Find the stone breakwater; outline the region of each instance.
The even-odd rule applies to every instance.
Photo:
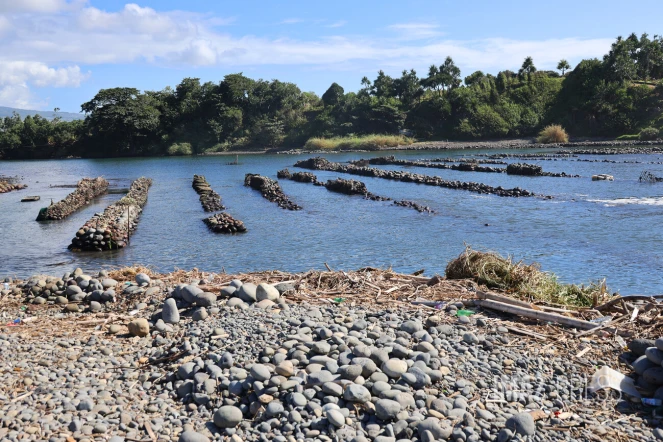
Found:
[[[125,272],[88,274],[78,269],[61,277],[34,277],[26,282],[9,282],[10,288],[2,292],[3,301],[47,300],[18,313],[15,304],[0,306],[3,313],[19,314],[21,326],[0,328],[0,440],[112,441],[242,442],[350,441],[354,442],[437,441],[651,441],[663,438],[660,420],[651,410],[621,395],[587,393],[585,382],[598,365],[618,366],[621,350],[612,338],[586,337],[591,352],[579,357],[572,342],[541,341],[512,333],[514,319],[478,311],[470,317],[455,315],[464,303],[452,300],[439,310],[408,308],[406,303],[318,305],[292,303],[303,294],[315,301],[315,279],[308,287],[299,274],[293,282],[264,281],[269,272],[259,275],[151,275]],[[630,343],[631,350],[651,354],[649,369],[661,366],[652,342]],[[653,371],[646,378],[659,382]],[[333,278],[349,278],[339,272]]]
[[[221,196],[213,190],[203,175],[194,175],[192,185],[195,191],[200,195],[199,199],[203,209],[207,212],[212,212],[224,210],[225,208],[221,203]]]
[[[393,156],[387,157],[379,157],[368,160],[368,164],[381,165],[393,165],[432,168],[471,172],[504,173],[515,175],[540,176],[553,177],[579,177],[579,175],[569,175],[564,172],[558,173],[548,172],[544,172],[540,166],[522,163],[515,164],[508,164],[506,168],[498,168],[487,166],[482,166],[476,162],[462,162],[459,164],[439,164],[422,161],[414,161],[397,159]]]
[[[443,169],[467,172],[503,173],[505,173],[505,169],[479,165],[477,162],[462,162],[459,164],[446,164],[443,162],[434,162],[416,161],[397,159],[393,156],[383,157],[372,158],[368,160],[368,163],[372,165],[392,165]]]
[[[234,218],[230,215],[226,213],[218,213],[203,220],[210,230],[216,233],[220,233],[229,234],[246,232],[247,230],[243,222]]]
[[[147,201],[148,192],[153,180],[149,178],[142,177],[132,182],[128,193],[117,202],[109,206],[100,214],[96,214],[79,229],[69,246],[69,250],[92,251],[100,251],[120,249],[128,245],[129,237],[137,226],[138,219]]]
[[[6,193],[11,191],[20,190],[27,188],[28,186],[24,184],[15,184],[5,180],[0,180],[0,193]]]
[[[300,210],[303,208],[291,201],[287,195],[283,191],[279,183],[267,177],[256,174],[245,174],[245,185],[261,192],[262,196],[269,201],[277,203],[279,207],[288,210]]]
[[[606,148],[584,149],[562,150],[557,153],[561,154],[590,155],[616,155],[627,154],[631,155],[636,154],[658,154],[663,153],[663,147],[658,147],[640,148],[630,147]],[[656,144],[660,145],[662,142],[645,142],[651,145]]]
[[[95,178],[83,178],[78,182],[75,190],[69,194],[62,200],[45,208],[41,209],[37,217],[37,221],[50,220],[58,220],[66,218],[73,213],[91,202],[95,198],[101,195],[107,191],[109,184],[102,176]]]
[[[291,173],[287,168],[277,172],[278,177],[284,179],[289,179],[298,182],[310,183],[327,188],[327,190],[348,195],[360,195],[367,199],[375,201],[393,201],[394,205],[413,209],[419,212],[434,213],[436,212],[429,207],[414,202],[405,200],[395,201],[388,197],[384,197],[376,195],[368,191],[365,183],[355,180],[347,180],[339,178],[325,182],[320,182],[315,175],[309,172],[299,172]]]
[[[513,163],[508,165],[506,169],[506,173],[510,175],[532,176],[543,177],[541,176],[550,177],[566,177],[577,178],[581,176],[577,175],[569,175],[564,172],[558,173],[548,172],[544,172],[541,166],[525,163]]]
[[[324,158],[320,157],[317,157],[299,161],[293,166],[301,168],[315,170],[323,170],[362,176],[366,176],[405,182],[409,182],[458,190],[464,190],[481,194],[492,194],[505,197],[521,197],[538,196],[534,193],[517,187],[512,189],[505,189],[501,187],[493,187],[482,183],[453,181],[445,180],[439,177],[418,174],[402,171],[395,171],[364,167],[359,167],[331,162]],[[543,197],[551,200],[552,196],[543,196]]]

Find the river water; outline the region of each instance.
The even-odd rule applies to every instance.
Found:
[[[329,192],[322,187],[282,180],[281,187],[304,210],[295,212],[283,210],[243,184],[245,173],[257,173],[276,178],[276,172],[312,155],[240,155],[240,165],[226,165],[236,158],[224,156],[86,160],[0,161],[0,175],[22,177],[29,189],[0,195],[0,275],[26,277],[36,273],[59,275],[78,266],[88,270],[143,263],[163,272],[177,268],[232,272],[276,269],[293,272],[324,268],[324,263],[335,269],[351,270],[366,266],[393,267],[396,271],[410,272],[425,268],[425,275],[443,274],[448,261],[463,251],[465,244],[540,263],[543,269],[555,272],[565,282],[585,283],[606,277],[609,289],[626,294],[657,294],[663,292],[663,184],[642,184],[637,179],[644,169],[663,177],[663,164],[643,164],[628,161],[663,162],[663,155],[628,155],[580,156],[584,159],[614,160],[619,163],[580,162],[575,159],[526,161],[542,165],[545,171],[578,174],[583,178],[517,177],[504,174],[468,172],[410,167],[410,171],[456,180],[482,182],[493,186],[516,187],[554,196],[552,200],[537,198],[507,198],[374,178],[343,176],[364,181],[371,192],[396,199],[406,199],[430,206],[437,214],[424,214],[402,207]],[[120,197],[132,180],[143,175],[154,179],[140,222],[127,249],[101,253],[76,253],[66,250],[71,239],[86,220]],[[63,221],[35,222],[39,209],[66,196],[72,189],[49,186],[73,184],[83,177],[103,176],[111,182],[111,191]],[[206,216],[191,185],[193,174],[204,174],[232,216],[243,221],[249,230],[240,236],[211,234],[202,221]],[[399,158],[465,157],[478,154],[503,152],[498,150],[393,152]],[[340,153],[324,155],[330,160],[340,162],[379,155],[374,153]],[[591,182],[592,173],[614,174],[615,182]],[[40,194],[40,202],[20,203],[21,197]],[[317,171],[318,179],[331,179],[342,175]],[[378,166],[396,170],[398,166]],[[546,151],[510,151],[506,153]]]

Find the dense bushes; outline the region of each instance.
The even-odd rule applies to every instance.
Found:
[[[193,153],[192,148],[190,143],[174,143],[168,148],[167,153],[168,155],[173,156],[191,155]]]
[[[659,135],[659,130],[653,127],[648,127],[644,129],[639,133],[639,139],[645,141],[658,139]]]

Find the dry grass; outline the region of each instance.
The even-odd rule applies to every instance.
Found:
[[[586,307],[598,305],[606,301],[611,297],[607,292],[605,281],[592,283],[588,286],[579,286],[572,284],[563,284],[559,282],[554,274],[542,271],[538,263],[526,264],[521,261],[516,262],[510,257],[503,257],[496,253],[476,251],[467,246],[465,251],[457,258],[449,262],[446,269],[446,278],[451,279],[471,279],[490,288],[502,290],[514,297],[533,302],[540,301],[553,304]]]
[[[542,130],[539,134],[537,140],[538,143],[546,144],[557,143],[566,143],[569,139],[568,135],[564,129],[561,125],[549,125]]]
[[[308,150],[376,150],[412,144],[415,140],[411,138],[401,135],[368,135],[364,136],[345,137],[323,138],[310,138],[303,147]]]

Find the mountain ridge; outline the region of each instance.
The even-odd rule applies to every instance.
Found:
[[[56,114],[54,111],[45,111],[22,109],[15,108],[3,106],[0,106],[0,118],[8,117],[12,116],[13,112],[17,112],[23,120],[27,115],[33,116],[37,114],[47,119],[52,120],[55,118]],[[64,121],[72,121],[85,118],[84,114],[80,113],[64,112],[57,112],[57,115],[59,117]]]

